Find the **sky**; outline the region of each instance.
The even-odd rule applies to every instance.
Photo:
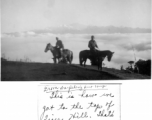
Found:
[[[85,49],[89,49],[88,44],[91,35],[94,35],[100,50],[111,50],[115,53],[110,63],[106,63],[107,66],[119,68],[123,63],[126,67],[129,60],[134,60],[133,47],[137,59],[151,59],[151,0],[1,0],[1,30],[2,34],[1,41],[1,53],[4,53],[9,59],[18,60],[23,58],[28,57],[33,61],[44,62],[52,62],[52,53],[43,53],[47,43],[52,43],[50,44],[55,45],[55,37],[59,37],[63,42],[66,48],[72,50],[74,53],[74,58],[73,63],[79,63],[78,56],[80,51]],[[86,63],[89,64],[89,61]]]
[[[80,24],[90,26],[90,25],[101,26],[107,26],[111,25],[121,27],[119,26],[132,27],[150,28],[151,16],[151,0],[1,0],[1,5],[2,11],[1,9],[2,17],[2,33],[9,32],[15,32],[26,31],[36,29],[42,29],[54,26],[58,26],[76,24]]]

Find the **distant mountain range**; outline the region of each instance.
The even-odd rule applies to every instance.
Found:
[[[108,26],[88,26],[77,24],[72,24],[68,26],[66,25],[64,25],[56,27],[51,27],[44,29],[33,30],[29,31],[19,32],[7,33],[3,33],[4,37],[6,35],[18,37],[19,36],[28,36],[28,35],[32,36],[36,36],[38,35],[51,33],[52,34],[105,34],[122,33],[151,33],[151,29],[141,28],[122,27]]]
[[[110,33],[151,33],[151,29],[142,28],[138,28],[124,27],[107,26],[106,27],[98,26],[67,26],[63,25],[65,26],[55,27],[43,30],[36,30],[33,32],[40,33],[47,33],[62,34],[70,33],[73,34],[95,34]]]

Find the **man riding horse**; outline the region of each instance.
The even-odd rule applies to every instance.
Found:
[[[57,61],[56,61],[57,59],[59,64],[61,61],[61,63],[65,63],[69,62],[69,64],[71,64],[73,59],[73,52],[72,51],[68,49],[64,49],[64,46],[61,40],[58,39],[58,37],[56,37],[57,43],[56,41],[56,46],[55,47],[50,44],[52,43],[48,43],[46,46],[45,50],[43,51],[47,52],[49,50],[52,52],[53,56],[53,58],[52,58],[55,64],[56,63],[57,63]]]
[[[56,37],[57,42],[56,43],[56,48],[60,49],[59,50],[59,56],[61,57],[62,56],[62,52],[64,48],[64,46],[61,40],[58,39],[58,37]]]
[[[96,48],[98,48],[98,46],[95,40],[94,41],[94,36],[91,36],[91,40],[89,42],[88,47],[90,48],[90,52],[92,57],[91,63],[92,61],[92,65],[96,65]]]
[[[102,51],[98,49],[98,46],[95,40],[94,41],[94,36],[91,36],[91,40],[89,41],[88,48],[89,46],[90,50],[84,50],[80,51],[79,56],[79,61],[81,66],[82,64],[85,68],[86,60],[89,59],[91,60],[91,65],[97,65],[98,67],[98,71],[99,69],[102,70],[102,65],[105,58],[106,57],[108,58],[106,59],[110,62],[114,53],[114,52],[109,51],[111,50],[106,50]]]

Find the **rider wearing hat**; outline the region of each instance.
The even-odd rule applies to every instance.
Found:
[[[60,54],[59,52],[60,56],[62,55],[62,51],[64,48],[64,46],[61,40],[58,39],[58,37],[56,37],[57,42],[56,43],[56,47],[59,48],[59,49]]]

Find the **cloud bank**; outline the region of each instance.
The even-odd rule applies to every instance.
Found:
[[[138,43],[134,45],[129,44],[125,44],[121,45],[121,47],[127,50],[135,50],[139,52],[142,51],[146,51],[151,50],[151,43],[149,40],[148,42],[144,42]]]
[[[41,30],[36,30],[33,32],[40,33],[46,33],[61,34],[71,33],[72,34],[97,34],[110,33],[108,34],[117,33],[151,33],[151,29],[139,28],[135,28],[123,27],[119,27],[109,26],[105,27],[91,26],[82,26],[84,25],[80,26],[80,24],[78,29],[77,27],[72,25],[68,26],[64,25],[64,26],[53,28]]]
[[[122,27],[107,26],[105,27],[91,26],[87,26],[76,24],[72,24],[68,26],[67,25],[63,25],[58,27],[52,27],[45,29],[41,29],[28,31],[22,32],[18,33],[20,32],[8,33],[4,33],[4,35],[8,35],[9,37],[9,34],[12,38],[13,36],[15,37],[26,36],[24,37],[31,36],[45,35],[54,34],[111,34],[118,33],[122,34],[127,33],[151,33],[151,29],[139,28]],[[114,39],[119,39],[117,38],[111,38]],[[102,36],[103,38],[105,37],[103,36]],[[107,39],[107,38],[108,37],[104,38]]]
[[[51,43],[54,46],[56,41],[55,38],[57,35],[63,42],[65,46],[65,48],[72,50],[74,54],[74,58],[73,63],[79,63],[79,52],[82,50],[89,49],[88,46],[88,42],[90,39],[92,34],[89,34],[86,30],[85,33],[77,34],[79,33],[73,34],[69,29],[69,33],[64,31],[67,28],[73,30],[75,27],[75,30],[80,31],[86,29],[83,25],[80,30],[80,26],[75,25],[71,26],[65,26],[65,25],[57,28],[52,28],[37,30],[27,31],[23,32],[7,33],[2,34],[2,53],[4,53],[11,58],[24,58],[22,57],[27,56],[30,58],[34,61],[45,62],[53,62],[52,59],[52,55],[50,52],[46,53],[44,53],[44,49],[45,49],[47,43]],[[131,34],[125,33],[102,33],[100,34],[93,34],[94,35],[100,50],[110,50],[114,52],[115,52],[111,62],[110,63],[105,60],[104,62],[107,66],[120,68],[120,65],[128,65],[127,61],[134,60],[134,55],[132,46],[133,46],[135,51],[137,61],[139,59],[149,59],[151,56],[150,52],[151,50],[151,37],[150,33],[129,33]],[[58,28],[62,28],[62,32],[60,30],[60,33]],[[91,62],[88,60],[87,65]],[[64,35],[63,32],[66,32],[65,33]]]

